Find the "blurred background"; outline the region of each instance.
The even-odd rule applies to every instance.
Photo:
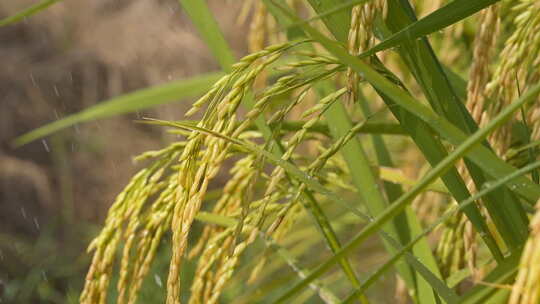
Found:
[[[138,1],[120,0],[94,0],[90,1],[64,1],[29,19],[14,25],[0,28],[0,303],[76,303],[83,283],[89,257],[85,254],[86,246],[102,224],[108,208],[133,173],[138,169],[131,159],[141,152],[162,147],[169,136],[159,129],[133,123],[137,117],[148,116],[166,119],[179,119],[190,103],[186,101],[153,108],[147,111],[79,125],[19,148],[12,148],[10,141],[31,130],[112,97],[146,87],[220,69],[175,0]],[[245,39],[248,27],[235,21],[242,1],[230,1],[225,7],[221,1],[208,1],[227,39],[239,56],[246,52]],[[0,19],[11,15],[37,2],[32,0],[0,1]],[[155,277],[156,286],[161,286],[161,278]]]

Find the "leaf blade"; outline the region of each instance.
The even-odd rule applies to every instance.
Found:
[[[413,23],[394,34],[367,51],[359,55],[359,59],[371,56],[378,52],[392,48],[401,44],[405,41],[415,40],[419,38],[440,30],[459,21],[464,19],[481,10],[501,0],[477,0],[473,1],[465,0],[457,0],[451,2],[445,6],[433,12],[427,16]]]
[[[168,103],[173,102],[179,99],[193,97],[200,95],[222,76],[222,73],[211,73],[184,80],[177,81],[154,87],[144,89],[116,97],[102,102],[79,112],[40,127],[18,137],[13,141],[13,145],[17,147],[24,145],[32,141],[49,135],[58,131],[80,123],[101,119],[145,109],[155,106]]]
[[[226,71],[230,71],[231,66],[236,62],[235,58],[220,29],[215,19],[209,9],[208,6],[204,0],[179,0],[179,1],[194,24],[208,47],[221,66]]]
[[[437,115],[430,109],[405,92],[395,84],[390,81],[356,57],[348,54],[347,51],[333,41],[327,38],[315,29],[307,25],[301,25],[313,38],[324,46],[331,53],[362,76],[376,88],[389,96],[401,107],[429,125],[438,133],[454,145],[459,145],[469,137],[445,119]],[[484,147],[479,146],[466,156],[472,161],[476,163],[493,178],[499,178],[510,173],[516,169],[499,159],[495,154]],[[510,184],[514,192],[526,199],[531,203],[535,203],[540,196],[540,187],[524,177]],[[298,19],[285,9],[285,11],[291,19],[296,20]]]
[[[33,15],[38,13],[52,5],[63,0],[44,0],[31,6],[19,12],[12,16],[9,16],[0,20],[0,27],[11,25],[21,21]]]

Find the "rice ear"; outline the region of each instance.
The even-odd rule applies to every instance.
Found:
[[[525,304],[538,303],[540,300],[540,199],[536,205],[536,212],[530,222],[530,234],[522,254],[520,262],[518,274],[512,288],[512,292],[509,300],[509,304]]]

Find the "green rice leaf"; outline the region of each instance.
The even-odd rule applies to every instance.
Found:
[[[388,208],[383,213],[370,223],[339,252],[316,268],[311,274],[292,288],[278,299],[275,303],[282,303],[300,290],[312,280],[318,277],[328,270],[331,266],[335,264],[335,260],[351,253],[353,249],[357,248],[370,235],[376,232],[382,225],[390,220],[404,208],[420,191],[437,178],[454,163],[482,141],[495,129],[502,123],[510,118],[512,114],[520,108],[521,104],[529,100],[522,98],[503,110],[496,118],[489,122],[487,126],[479,130],[465,141],[440,163],[426,174],[416,186],[405,194]],[[529,91],[528,98],[540,92],[540,84],[534,87]]]
[[[209,10],[204,0],[182,0],[180,1],[201,34],[224,70],[229,71],[231,66],[235,61],[230,48],[224,38],[215,20]],[[315,199],[309,191],[304,191],[302,194],[304,206],[310,211],[327,242],[329,246],[334,252],[341,248],[339,241],[326,216]],[[265,138],[267,142],[277,143],[275,146],[279,147],[281,146],[272,138],[273,130],[265,121],[263,117],[260,116],[256,118],[255,123]],[[359,282],[350,264],[346,259],[342,259],[340,263],[345,274],[354,286],[359,286]],[[254,105],[254,101],[252,96],[249,94],[243,101],[244,106],[251,109]],[[279,156],[283,153],[282,149],[278,148],[274,155]],[[363,303],[367,303],[367,300],[361,298]]]
[[[11,25],[21,21],[33,15],[38,13],[52,5],[63,0],[43,0],[27,8],[12,16],[10,16],[0,20],[0,27]]]
[[[375,216],[379,214],[387,207],[388,203],[384,197],[383,190],[387,191],[387,197],[393,200],[400,196],[402,192],[397,185],[384,183],[384,189],[372,188],[376,181],[369,167],[369,163],[363,150],[362,146],[358,140],[354,139],[342,149],[342,153],[352,175],[353,181],[371,214]],[[431,303],[437,300],[432,289],[422,277],[436,278],[441,276],[435,259],[428,244],[425,240],[414,247],[413,252],[424,264],[418,265],[413,257],[410,266],[418,271],[419,277],[403,264],[397,265],[397,269],[409,289],[418,296],[422,303]],[[406,244],[410,239],[410,235],[419,232],[420,223],[412,210],[407,209],[401,214],[397,215],[390,225],[385,226],[381,232],[382,237],[387,233],[399,239],[399,243],[393,244],[384,238],[385,247],[391,253],[396,252],[396,244]],[[334,15],[322,18],[322,20],[333,34],[344,46],[347,42],[350,16],[350,10],[341,10]],[[346,123],[349,119],[346,111],[335,106],[335,110],[328,112],[328,120],[335,130],[333,133],[339,135],[348,130]],[[322,0],[320,1],[309,1],[316,12],[320,14],[326,9],[339,7],[338,1]],[[387,165],[391,165],[391,160],[385,153],[385,148],[383,142],[377,149],[378,155]]]
[[[477,0],[473,1],[467,0],[456,0],[450,2],[445,6],[433,12],[427,16],[413,23],[394,34],[367,51],[359,55],[359,59],[371,56],[378,52],[398,46],[408,41],[412,41],[445,28],[456,23],[491,5],[501,0]]]
[[[441,216],[412,241],[401,249],[398,253],[393,256],[366,280],[361,289],[362,290],[355,291],[355,293],[363,293],[370,286],[375,283],[378,278],[379,278],[390,269],[391,265],[395,263],[420,239],[420,236],[425,236],[431,232],[443,223],[456,215],[458,211],[464,210],[467,206],[472,204],[476,201],[505,184],[509,181],[523,175],[540,168],[540,161],[537,161],[526,166],[501,179],[489,184],[480,191],[476,193],[464,201],[459,203],[459,207],[451,209]],[[348,297],[348,299],[354,299],[354,294],[353,294]],[[508,264],[507,259],[501,264]],[[509,272],[512,269],[508,268]]]
[[[454,89],[430,45],[427,39],[421,39],[414,41],[406,41],[397,49],[402,58],[409,68],[420,86],[434,111],[462,130],[466,135],[474,132],[478,127]],[[527,223],[525,213],[517,198],[505,187],[485,197],[485,206],[503,238],[512,251],[520,248],[526,237]],[[387,24],[393,31],[397,31],[415,22],[416,18],[413,8],[406,2],[395,0],[388,0],[388,11]],[[489,178],[478,166],[466,159],[465,163],[477,188],[482,187]],[[485,232],[485,225],[480,226],[480,216],[477,208],[471,208],[466,213],[476,227]],[[460,187],[462,191],[454,185],[453,191],[454,197],[459,201],[470,195],[462,181]],[[499,261],[502,257],[496,251],[491,250]],[[378,24],[377,28],[383,32],[382,24]],[[438,160],[430,160],[430,164],[435,164]],[[489,143],[483,143],[489,150]],[[456,177],[453,183],[459,182]]]
[[[101,102],[96,105],[87,108],[79,112],[45,125],[21,136],[15,139],[13,143],[16,146],[20,146],[58,131],[80,123],[106,118],[149,108],[159,105],[174,102],[186,98],[195,97],[200,95],[210,88],[212,84],[218,80],[222,75],[222,73],[211,73],[187,79],[176,81],[154,87],[144,89],[130,93]]]
[[[204,41],[214,56],[219,61],[220,65],[225,71],[229,71],[231,66],[236,62],[235,58],[224,37],[215,19],[212,15],[205,0],[179,0],[182,6],[196,27]]]
[[[376,88],[388,96],[398,105],[421,120],[425,122],[435,131],[454,145],[459,145],[465,141],[469,136],[465,134],[451,123],[444,118],[437,115],[430,109],[415,99],[398,86],[387,79],[378,72],[354,56],[351,55],[337,43],[327,38],[315,29],[307,25],[302,25],[303,29],[335,56],[362,76]],[[493,178],[497,179],[509,174],[516,169],[500,159],[490,150],[482,146],[478,146],[469,153],[467,157]],[[535,203],[540,197],[540,187],[525,177],[521,177],[507,186],[513,191],[529,201],[531,203]],[[536,91],[531,89],[528,93],[529,95],[526,100],[520,99],[523,103],[532,102],[534,96],[529,96],[536,94]],[[290,18],[297,20],[296,16],[285,10]]]

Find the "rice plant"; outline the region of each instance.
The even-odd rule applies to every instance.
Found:
[[[116,303],[135,303],[159,251],[170,247],[170,262],[166,276],[165,303],[304,303],[377,303],[383,301],[425,303],[540,303],[540,197],[538,147],[540,136],[540,2],[532,0],[423,1],[381,0],[259,0],[244,1],[238,19],[250,23],[247,42],[250,53],[236,61],[204,0],[179,1],[221,66],[223,72],[152,88],[116,98],[36,130],[15,140],[20,145],[76,123],[132,111],[194,95],[202,95],[178,121],[166,121],[150,118],[138,122],[168,129],[180,139],[166,147],[134,158],[148,165],[130,180],[111,206],[103,228],[88,247],[93,257],[80,298],[80,303],[106,303],[112,289]],[[186,261],[197,263],[192,277],[186,277]],[[219,185],[213,182],[218,174],[227,176],[227,183]],[[281,270],[292,274],[281,280],[272,280]],[[376,258],[370,257],[370,244],[375,244]]]

